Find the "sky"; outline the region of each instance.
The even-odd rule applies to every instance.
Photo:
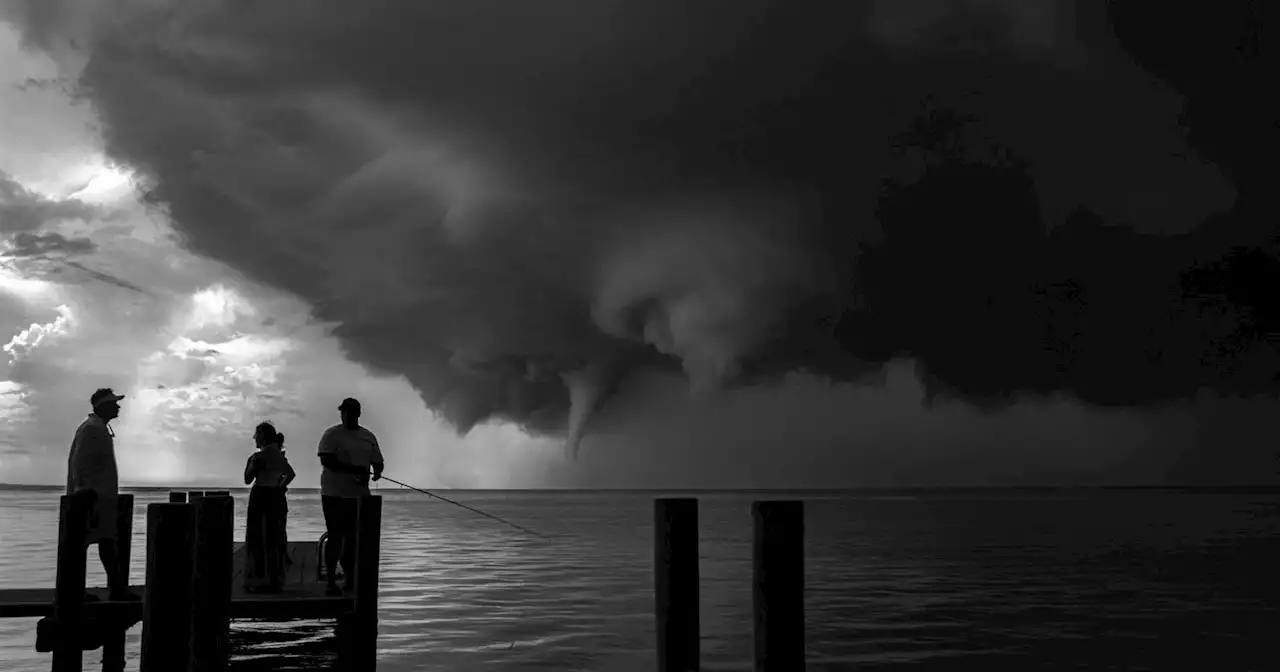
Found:
[[[97,386],[128,395],[114,427],[123,483],[236,483],[258,421],[276,423],[304,487],[319,483],[314,446],[344,396],[358,397],[388,459],[388,476],[422,487],[771,487],[1063,483],[1273,482],[1271,454],[1256,439],[1276,401],[1204,367],[1196,335],[1236,319],[1148,315],[1142,265],[1099,282],[1135,303],[1111,324],[1086,323],[1095,364],[1015,363],[1042,340],[989,305],[1028,271],[999,211],[944,209],[933,191],[896,202],[935,202],[933,212],[887,208],[881,180],[927,185],[938,150],[896,152],[891,142],[934,104],[973,115],[963,142],[970,163],[1001,146],[1030,161],[1026,219],[1053,231],[1084,231],[1079,209],[1133,233],[1136,247],[1088,250],[1082,270],[1188,239],[1210,215],[1231,210],[1239,194],[1222,170],[1191,147],[1178,124],[1182,95],[1129,59],[1102,18],[1056,0],[865,0],[817,17],[765,2],[635,3],[572,0],[532,10],[501,2],[333,3],[324,11],[286,0],[249,12],[235,0],[186,5],[157,0],[11,2],[0,15],[0,483],[60,483],[70,440]],[[1096,343],[1167,330],[1169,359],[1155,368],[1098,372],[1105,357],[1144,353]],[[823,330],[857,296],[876,308],[866,328]],[[967,255],[990,229],[1010,251],[977,265]],[[861,242],[880,245],[880,276],[854,253]],[[1250,350],[1248,370],[1275,368],[1269,352]],[[1047,260],[1070,244],[1050,242]],[[893,347],[851,346],[880,338]]]

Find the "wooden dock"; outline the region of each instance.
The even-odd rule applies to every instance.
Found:
[[[270,594],[248,592],[243,586],[244,542],[236,542],[233,562],[231,608],[231,619],[270,619],[284,613],[285,617],[299,610],[316,614],[315,618],[331,618],[352,611],[353,596],[325,597],[318,542],[289,542],[289,555],[293,562],[288,571],[281,592]],[[0,590],[0,618],[53,617],[55,588],[32,588]],[[135,610],[140,620],[143,602],[108,602],[107,588],[86,588],[86,594],[96,597],[97,602],[86,602],[85,608],[90,614],[102,610],[113,610],[126,614]],[[145,594],[145,584],[131,586],[131,590],[141,596]]]
[[[246,591],[242,583],[246,556],[244,543],[233,541],[234,500],[227,491],[171,493],[169,503],[150,504],[147,511],[148,543],[145,584],[131,586],[139,601],[110,601],[105,588],[86,588],[86,533],[93,492],[61,497],[56,588],[0,590],[0,618],[38,618],[36,650],[53,653],[53,672],[82,672],[83,652],[103,648],[102,670],[114,672],[125,669],[124,633],[133,626],[142,623],[142,643],[139,669],[143,672],[198,672],[227,670],[231,619],[296,620],[333,619],[338,622],[340,658],[348,669],[375,671],[378,571],[380,552],[381,497],[363,497],[359,502],[354,591],[328,597],[320,553],[323,541],[288,543],[290,564],[280,593],[257,593]],[[127,572],[131,552],[134,500],[129,493],[118,496],[117,533],[120,561]]]
[[[140,672],[222,672],[228,668],[228,639],[231,619],[336,619],[342,669],[369,672],[376,671],[377,592],[380,555],[381,497],[363,497],[359,503],[354,592],[338,597],[327,597],[319,554],[324,542],[289,542],[290,567],[282,592],[265,594],[245,592],[241,581],[245,555],[242,543],[232,542],[233,501],[228,492],[204,492],[188,499],[185,493],[171,493],[170,504],[151,504],[147,509],[148,541],[146,583],[132,588],[143,599],[129,602],[107,601],[106,588],[86,590],[84,537],[92,495],[62,496],[56,588],[0,590],[0,618],[41,617],[36,650],[53,652],[53,672],[82,672],[83,651],[103,648],[103,672],[123,671],[125,631],[143,623]],[[756,672],[803,672],[805,665],[803,590],[804,526],[802,501],[753,501],[753,599]],[[698,502],[696,498],[661,498],[654,501],[654,574],[658,672],[695,672],[700,669]],[[132,531],[133,496],[119,495],[117,525],[122,565],[128,568]]]

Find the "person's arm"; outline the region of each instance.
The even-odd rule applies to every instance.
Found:
[[[374,467],[374,481],[383,477],[383,468],[387,467],[383,461],[383,450],[378,443],[378,438],[374,437],[374,457],[370,463],[370,466]]]
[[[249,455],[246,464],[244,474],[244,482],[246,486],[252,483],[256,476],[257,466],[256,453]]]
[[[86,461],[83,451],[84,445],[83,436],[77,436],[74,443],[68,462],[67,487],[67,494],[73,494],[84,489]]]
[[[283,487],[287,487],[296,477],[296,473],[289,462],[286,459],[284,463],[284,473],[282,476],[280,486]]]

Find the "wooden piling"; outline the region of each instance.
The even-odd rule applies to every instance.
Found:
[[[191,656],[189,672],[221,672],[227,669],[229,658],[230,609],[232,593],[231,577],[234,548],[233,526],[234,516],[234,503],[228,492],[222,495],[207,492],[204,497],[197,498],[193,504],[195,521]]]
[[[658,672],[686,672],[700,670],[700,614],[698,548],[698,502],[696,498],[664,498],[655,500],[654,523],[655,610],[657,627]]]
[[[119,576],[124,586],[130,586],[131,555],[133,516],[135,503],[133,494],[119,494],[117,498],[116,517],[116,542]],[[125,648],[127,629],[123,624],[118,630],[109,633],[103,645],[102,662],[102,672],[124,672],[126,661]]]
[[[187,493],[179,491],[171,491],[169,494],[169,503],[187,503]]]
[[[751,504],[754,529],[753,550],[754,672],[801,672],[805,669],[803,592],[804,588],[804,534],[803,503],[799,501],[756,501]]]
[[[60,633],[52,655],[52,672],[82,672],[83,652],[79,636],[86,583],[86,541],[92,508],[97,498],[92,490],[84,490],[70,495],[62,495],[60,502],[59,532],[56,567],[54,616]]]
[[[194,535],[194,508],[193,504],[157,503],[148,506],[146,589],[144,595],[140,672],[174,672],[187,669],[190,656]]]
[[[380,534],[382,499],[377,494],[360,497],[357,503],[356,545],[354,575],[354,611],[352,621],[352,638],[351,643],[352,669],[373,672],[376,668],[379,566],[380,560]]]

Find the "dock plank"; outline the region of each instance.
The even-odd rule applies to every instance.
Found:
[[[278,593],[249,593],[243,587],[244,543],[236,542],[234,549],[231,619],[314,618],[334,618],[353,611],[353,598],[350,594],[339,597],[328,597],[324,595],[325,584],[318,576],[318,542],[289,542],[290,564],[282,591]],[[0,589],[0,618],[39,618],[53,615],[54,588]],[[87,602],[84,607],[86,617],[108,618],[115,611],[122,618],[141,617],[142,602],[112,602],[107,600],[107,589],[90,587],[85,592],[98,598],[99,602]],[[141,597],[145,592],[145,586],[137,585],[131,589]]]
[[[319,565],[319,542],[288,542],[289,565],[284,582],[285,586],[301,586],[320,582]],[[234,552],[232,575],[233,593],[243,592],[243,581],[244,567],[247,557],[244,542],[236,542]]]
[[[44,617],[53,615],[54,588],[49,588],[0,589],[0,618]],[[85,592],[98,598],[99,602],[86,602],[85,606],[86,612],[99,609],[102,604],[121,605],[120,607],[107,607],[128,609],[132,603],[107,601],[108,590],[104,587],[99,588],[89,587]],[[144,588],[143,586],[131,586],[131,590],[141,595]],[[140,614],[141,604],[139,600],[137,606]]]
[[[233,619],[256,618],[334,618],[353,611],[353,600],[351,596],[333,597],[324,596],[324,584],[317,584],[313,587],[287,587],[278,594],[233,594],[230,613]],[[37,589],[14,589],[0,590],[0,618],[39,618],[53,615],[54,590],[50,588]],[[99,596],[100,601],[84,603],[84,616],[102,618],[114,610],[122,618],[142,617],[142,601],[116,602],[106,600],[107,588],[90,588],[86,592]],[[145,586],[132,586],[133,591],[140,595],[145,594]]]

